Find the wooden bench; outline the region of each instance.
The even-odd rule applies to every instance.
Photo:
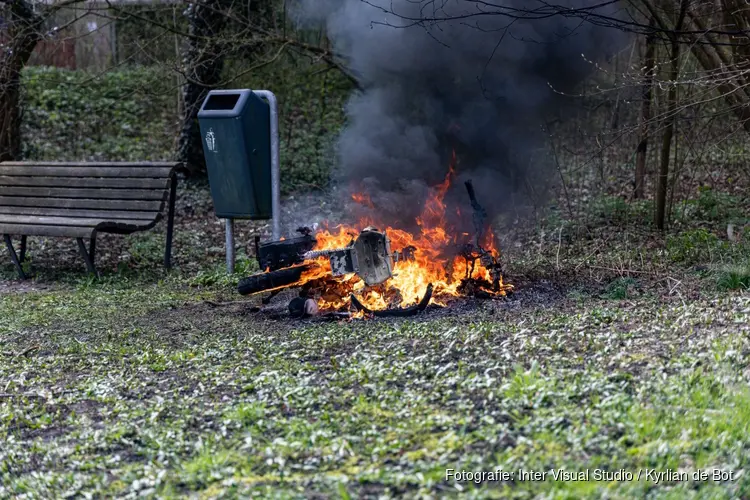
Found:
[[[99,232],[128,234],[153,228],[162,218],[167,207],[167,229],[164,265],[168,270],[171,266],[171,256],[177,176],[182,167],[181,163],[153,162],[81,162],[0,162],[0,229],[12,260],[22,280],[26,277],[22,267],[26,254],[26,241],[28,236],[75,237],[89,272],[98,275],[95,265],[96,236]],[[21,236],[20,256],[14,249],[11,236]],[[88,250],[84,239],[90,239]]]

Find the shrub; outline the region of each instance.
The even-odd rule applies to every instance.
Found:
[[[613,300],[622,300],[634,296],[635,292],[638,287],[638,281],[631,277],[621,277],[610,282],[605,291],[602,297]]]
[[[23,74],[23,97],[24,115],[22,131],[25,158],[37,160],[61,160],[74,161],[109,160],[114,161],[167,160],[172,158],[179,125],[177,110],[177,88],[174,74],[161,67],[128,67],[100,74],[47,67],[27,67]],[[345,104],[352,89],[351,83],[338,72],[319,64],[310,64],[287,58],[236,78],[231,73],[241,74],[247,70],[238,60],[227,62],[226,77],[234,88],[270,89],[278,96],[280,119],[279,125],[282,191],[286,193],[302,189],[327,186],[335,161],[334,152],[335,140],[345,121]]]
[[[722,249],[722,243],[716,235],[703,228],[699,228],[685,231],[676,235],[671,235],[667,237],[666,245],[667,253],[672,261],[688,264],[694,264],[698,262],[711,261],[714,254]]]
[[[26,67],[23,73],[23,88],[22,101],[24,108],[22,131],[25,157],[29,159],[71,161],[110,160],[114,161],[167,160],[171,158],[176,130],[176,92],[173,78],[158,68],[131,68],[96,75],[92,73],[47,67]]]
[[[637,200],[629,202],[618,196],[601,196],[592,200],[589,209],[589,213],[594,217],[613,224],[644,224],[649,225],[653,223],[652,208],[652,203],[647,201]]]
[[[735,197],[726,193],[717,192],[708,187],[700,187],[697,199],[686,201],[685,214],[685,218],[694,220],[724,222],[740,222],[744,221],[740,207],[742,203]]]

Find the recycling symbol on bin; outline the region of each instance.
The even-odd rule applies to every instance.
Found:
[[[216,140],[215,135],[212,128],[210,128],[206,135],[205,140],[206,138],[206,145],[209,151],[213,152],[217,152],[216,147]]]

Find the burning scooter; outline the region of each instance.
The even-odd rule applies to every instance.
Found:
[[[256,255],[260,267],[264,271],[241,280],[238,287],[239,294],[246,295],[267,292],[272,293],[262,301],[266,303],[282,290],[291,287],[302,287],[299,300],[293,300],[289,307],[292,315],[303,316],[317,313],[315,302],[307,293],[316,285],[325,287],[346,282],[354,276],[364,290],[379,290],[380,297],[385,294],[386,283],[397,275],[395,271],[399,262],[404,262],[404,267],[414,263],[417,247],[407,245],[397,251],[391,251],[391,241],[386,233],[371,226],[364,229],[346,245],[340,248],[315,250],[317,242],[309,228],[301,228],[297,230],[300,236],[261,244],[257,236],[255,242]],[[477,200],[470,180],[466,184],[473,211],[474,238],[456,249],[453,254],[465,260],[466,275],[462,279],[462,289],[478,296],[503,295],[512,288],[502,283],[500,262],[496,253],[484,249],[480,243],[484,237],[486,213]],[[353,292],[350,288],[342,287],[347,293],[346,305],[351,304],[357,310],[373,316],[408,316],[424,310],[431,301],[434,289],[433,284],[429,283],[423,296],[413,305],[406,307],[390,307],[380,310],[367,307]],[[485,269],[486,280],[472,279],[476,266]]]

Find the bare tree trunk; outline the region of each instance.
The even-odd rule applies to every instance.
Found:
[[[221,10],[222,0],[200,0],[189,5],[185,13],[189,23],[189,45],[183,60],[185,68],[185,83],[183,87],[182,118],[182,129],[178,139],[177,160],[183,162],[192,174],[206,170],[200,133],[197,118],[197,114],[210,89],[220,82],[224,56],[218,35],[226,19]]]
[[[666,126],[663,133],[660,168],[657,182],[656,205],[656,224],[658,229],[664,229],[665,221],[668,178],[671,146],[676,118],[677,82],[679,75],[679,51],[680,45],[676,35],[672,35],[671,52],[671,63],[670,80],[671,84],[668,92],[666,120]],[[688,0],[681,0],[680,11],[674,31],[681,31],[688,4]]]
[[[646,39],[646,46],[644,59],[643,74],[644,80],[642,88],[642,103],[640,123],[640,139],[637,147],[635,169],[634,199],[640,199],[644,198],[644,191],[647,149],[648,143],[649,122],[651,118],[651,105],[653,81],[655,73],[655,39],[653,35],[649,35]]]
[[[33,11],[32,5],[23,0],[15,0],[6,3],[5,7],[0,12],[6,16],[7,30],[4,34],[7,39],[6,43],[0,46],[0,161],[19,159],[21,155],[21,121],[20,98],[21,72],[23,68],[41,37],[40,30],[43,19]]]

